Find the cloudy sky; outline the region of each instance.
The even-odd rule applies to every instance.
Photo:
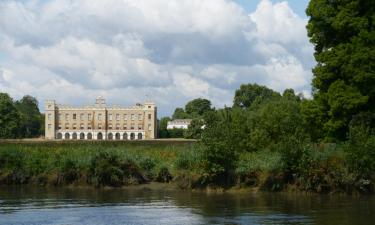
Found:
[[[313,48],[308,41],[305,28],[307,21],[304,11],[307,5],[307,0],[274,1],[268,0],[97,0],[0,0],[0,91],[9,93],[15,100],[27,94],[37,97],[43,111],[43,100],[48,99],[55,99],[60,103],[75,105],[91,104],[96,96],[103,95],[109,104],[130,105],[146,100],[146,95],[158,104],[159,116],[170,115],[176,107],[181,107],[189,100],[200,97],[209,98],[216,107],[232,104],[234,92],[242,83],[255,83],[262,84],[281,92],[287,88],[292,88],[308,97],[311,89],[311,69],[314,65]]]

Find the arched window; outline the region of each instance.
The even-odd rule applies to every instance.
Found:
[[[73,139],[77,139],[77,133],[73,133],[72,138]]]
[[[57,139],[62,139],[62,133],[57,133]]]
[[[115,138],[116,140],[120,140],[120,133],[116,133]]]
[[[80,138],[81,140],[85,138],[85,134],[84,133],[80,133]]]
[[[113,135],[114,134],[110,133],[108,135],[108,140],[112,140],[113,139]]]
[[[65,133],[65,139],[70,139],[70,134],[69,133]]]
[[[104,139],[103,138],[103,135],[100,131],[97,135],[97,139],[100,140]]]
[[[123,139],[126,140],[128,139],[128,134],[126,133],[123,134]]]
[[[141,141],[142,137],[142,133],[138,133],[138,139],[140,139]]]
[[[92,133],[88,133],[87,135],[87,139],[91,140],[92,138]]]
[[[130,134],[130,139],[133,140],[135,139],[135,134],[133,133]]]

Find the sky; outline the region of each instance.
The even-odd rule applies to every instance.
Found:
[[[307,18],[304,11],[308,4],[308,0],[177,0],[27,0],[0,0],[0,92],[8,92],[16,100],[27,94],[34,96],[39,100],[41,111],[44,111],[44,100],[53,99],[62,104],[68,104],[76,106],[93,104],[96,96],[103,95],[109,105],[131,106],[138,102],[152,100],[157,104],[159,116],[171,115],[176,107],[183,107],[187,101],[197,98],[208,98],[215,107],[231,106],[235,90],[243,83],[259,83],[280,92],[290,87],[307,97],[311,97],[311,69],[315,64],[313,56],[313,47],[309,42],[306,31]]]

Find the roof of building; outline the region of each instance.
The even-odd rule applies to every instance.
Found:
[[[186,124],[190,124],[192,120],[193,119],[175,119],[177,120],[168,121],[168,125],[177,125]]]

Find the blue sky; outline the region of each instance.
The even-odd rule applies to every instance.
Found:
[[[309,98],[311,91],[311,69],[315,64],[313,56],[313,47],[309,42],[306,32],[307,18],[304,13],[308,0],[293,0],[287,1],[271,0],[127,0],[0,0],[0,91],[8,93],[17,100],[27,94],[37,97],[43,110],[43,102],[47,99],[54,99],[60,104],[81,105],[92,104],[97,95],[105,96],[109,104],[130,106],[146,100],[146,94],[158,105],[160,116],[171,115],[176,107],[181,107],[194,98],[208,98],[216,108],[232,104],[234,92],[242,83],[257,83],[281,92],[289,87]]]
[[[295,13],[296,12],[299,16],[303,17],[306,17],[305,10],[306,9],[309,2],[309,0],[287,0],[288,3]],[[257,5],[259,4],[260,0],[235,0],[236,2],[242,6],[247,12],[251,12],[255,10]],[[273,0],[271,1],[275,3],[277,2],[281,2],[284,0]]]

